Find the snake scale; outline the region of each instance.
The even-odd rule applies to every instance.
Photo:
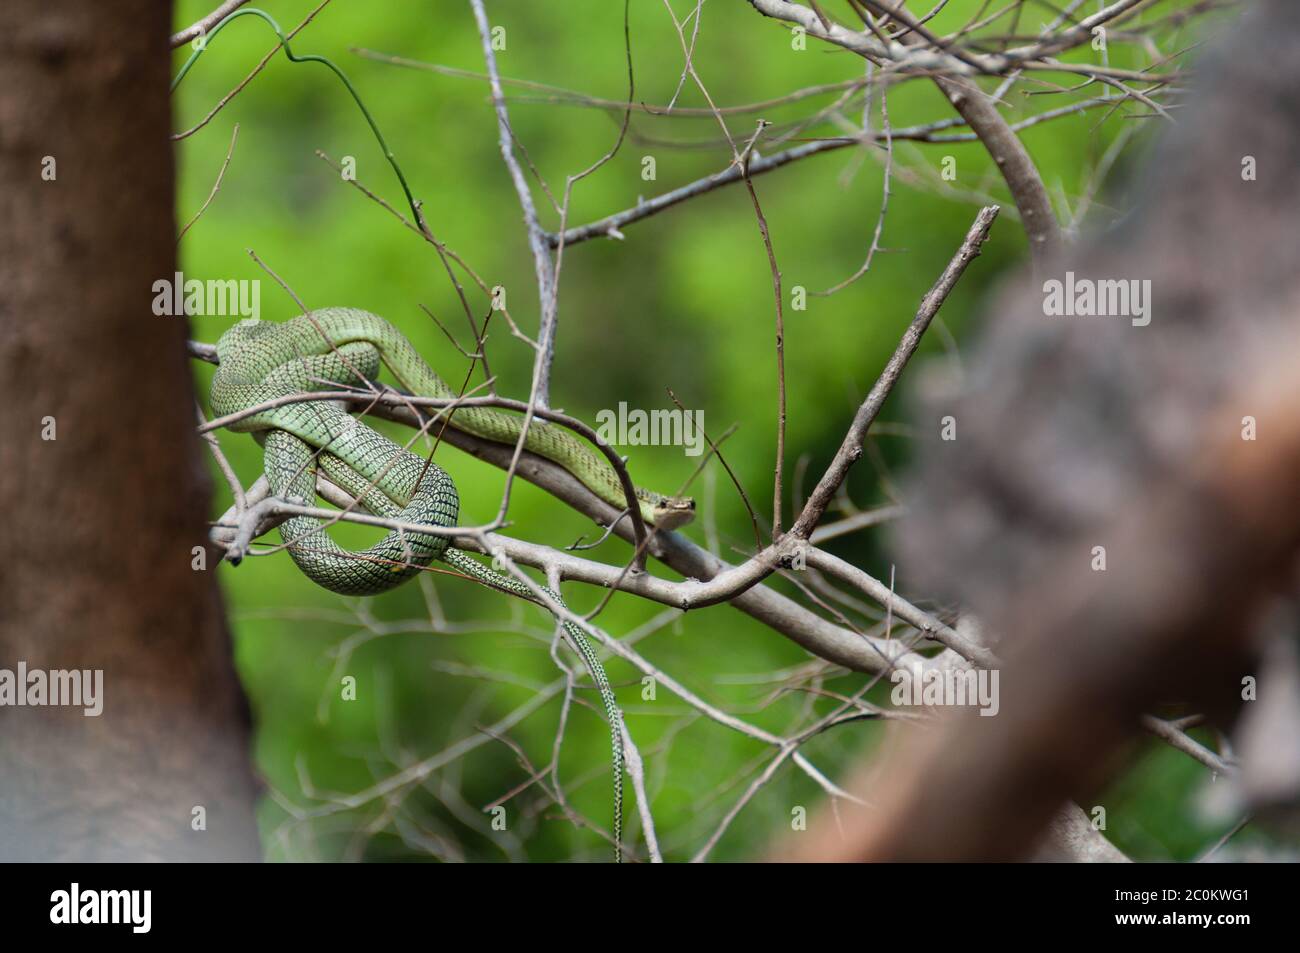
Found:
[[[246,320],[230,328],[217,343],[219,366],[212,383],[211,408],[220,416],[242,413],[277,398],[321,389],[324,383],[368,387],[384,364],[403,389],[420,396],[451,399],[457,396],[392,324],[377,315],[358,309],[328,307],[281,322]],[[263,446],[265,471],[272,494],[285,500],[313,501],[318,472],[377,516],[434,527],[454,527],[458,519],[459,499],[455,484],[444,469],[415,455],[329,401],[307,401],[254,412],[228,425],[235,432],[251,432]],[[544,606],[534,590],[515,579],[489,569],[473,557],[448,545],[449,536],[392,531],[363,552],[347,551],[332,541],[316,517],[294,516],[280,526],[281,536],[293,560],[311,580],[336,593],[367,596],[399,586],[438,558],[474,581]],[[605,458],[560,427],[533,420],[524,447],[562,466],[603,499],[622,509],[626,501],[616,473]],[[596,683],[610,727],[613,763],[615,860],[621,860],[623,746],[621,713],[601,662],[580,627],[562,618],[562,627]],[[515,445],[523,425],[521,416],[489,407],[459,407],[450,418],[450,426],[492,441]],[[693,501],[636,490],[643,517],[661,528],[685,523],[693,513]],[[563,608],[561,595],[547,587],[537,587]]]

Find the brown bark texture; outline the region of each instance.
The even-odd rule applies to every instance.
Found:
[[[1300,347],[1300,278],[1294,237],[1300,213],[1300,6],[1279,0],[1257,4],[1201,62],[1199,79],[1138,178],[1132,214],[1116,228],[1057,254],[1050,270],[1007,290],[988,311],[981,342],[968,354],[961,386],[933,388],[919,417],[920,445],[907,499],[911,515],[900,531],[900,580],[972,612],[1000,657],[1000,713],[990,718],[964,710],[861,774],[853,789],[873,802],[871,809],[843,808],[786,845],[785,858],[828,860],[976,860],[1024,858],[1067,798],[1089,806],[1139,733],[1139,717],[1174,702],[1230,728],[1270,611],[1293,585],[1300,540],[1300,382],[1294,370]],[[1065,280],[1067,271],[1084,281],[1149,281],[1150,323],[1141,326],[1125,317],[1066,317],[1046,312],[1044,279]],[[955,419],[956,440],[940,440],[938,420]],[[1106,571],[1097,570],[1097,546],[1105,549]],[[1257,439],[1242,439],[1250,419]]]
[[[249,716],[233,665],[231,645],[211,559],[207,571],[193,569],[194,548],[204,546],[210,487],[196,433],[193,387],[185,355],[186,321],[152,314],[152,284],[175,273],[174,180],[168,88],[170,3],[160,0],[95,3],[73,0],[9,0],[0,34],[0,390],[3,460],[0,470],[0,670],[103,670],[103,714],[88,718],[80,707],[0,707],[0,860],[247,860],[260,858],[253,813],[256,786],[249,758]]]

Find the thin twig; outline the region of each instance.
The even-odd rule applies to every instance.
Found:
[[[225,174],[231,160],[239,132],[239,124],[235,122],[230,143],[227,153],[208,196],[196,213],[181,230],[176,239],[178,245],[190,228],[194,225],[207,209],[219,191]]]
[[[970,262],[977,257],[999,211],[999,206],[987,206],[978,213],[957,251],[929,292],[925,295],[894,353],[859,409],[834,459],[813,491],[791,530],[792,534],[806,539],[810,536],[853,464],[860,458],[868,429],[918,346],[922,336]]]
[[[248,2],[248,0],[226,0],[211,12],[183,30],[171,36],[169,43],[172,50],[206,33],[214,26],[232,12]]]

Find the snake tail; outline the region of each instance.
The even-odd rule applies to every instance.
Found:
[[[580,627],[561,616],[559,621],[571,645],[583,661],[597,687],[610,728],[612,755],[614,802],[613,827],[615,862],[622,862],[623,777],[625,760],[622,733],[622,714],[603,666],[590,641]],[[449,548],[441,555],[444,562],[473,579],[489,587],[504,591],[545,607],[543,603],[530,588],[514,578],[494,571],[484,566],[475,558],[460,550]],[[543,592],[566,612],[568,608],[561,596],[550,587],[537,586]]]

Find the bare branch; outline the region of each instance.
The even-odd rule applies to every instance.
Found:
[[[556,294],[554,265],[527,181],[514,154],[514,138],[503,93],[489,24],[482,0],[470,0],[479,32],[498,124],[500,152],[516,191],[522,211],[530,248],[533,255],[540,302],[540,319],[533,387],[533,398],[539,407],[549,407],[550,371],[554,355],[556,327]]]
[[[956,253],[932,288],[924,297],[912,321],[891,358],[859,409],[833,461],[813,491],[791,530],[791,534],[807,539],[813,531],[853,464],[860,458],[867,431],[920,342],[921,337],[970,262],[977,256],[999,211],[998,206],[989,206],[979,212]]]
[[[227,169],[231,160],[238,136],[239,124],[235,123],[232,132],[231,140],[224,161],[220,167],[216,178],[208,196],[196,213],[181,230],[176,239],[178,245],[191,227],[196,223],[209,206],[219,191]]]
[[[231,13],[249,1],[247,0],[224,0],[224,2],[208,14],[188,27],[170,37],[170,48],[174,49],[208,32],[218,23]]]

